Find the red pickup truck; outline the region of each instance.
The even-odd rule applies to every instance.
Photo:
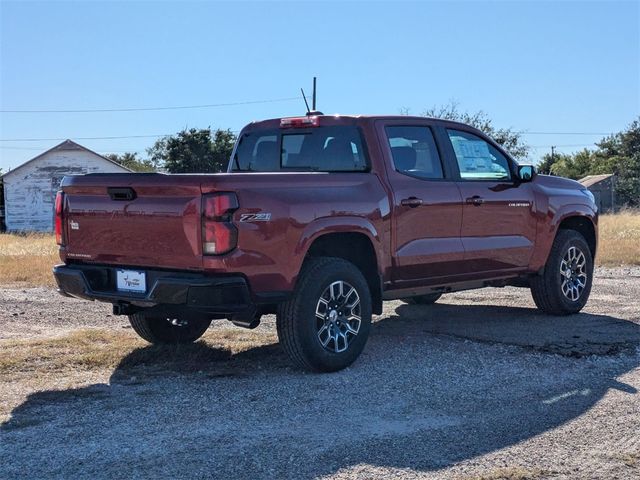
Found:
[[[263,314],[276,314],[279,341],[297,366],[316,371],[336,371],[349,365],[360,355],[369,334],[372,314],[381,314],[384,300],[400,299],[416,304],[431,304],[448,292],[491,286],[509,285],[530,288],[536,305],[546,313],[563,315],[581,311],[590,293],[597,239],[597,213],[592,194],[578,183],[567,179],[538,175],[531,166],[518,165],[498,144],[476,129],[458,122],[403,116],[310,116],[276,119],[251,123],[241,131],[226,173],[198,175],[134,174],[95,174],[65,177],[56,200],[56,234],[63,263],[53,270],[62,295],[113,303],[114,314],[128,315],[134,331],[151,343],[191,342],[199,338],[214,319],[228,319],[238,326],[254,328]]]

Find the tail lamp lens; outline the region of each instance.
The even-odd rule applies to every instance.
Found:
[[[203,227],[203,253],[207,255],[218,255],[226,253],[234,249],[237,244],[237,229],[233,224],[220,222],[208,222]]]
[[[62,191],[58,191],[56,195],[55,204],[55,232],[56,242],[59,246],[63,244],[63,218],[64,198],[64,194]]]
[[[240,207],[235,193],[223,192],[203,196],[202,221],[202,233],[203,253],[206,255],[220,255],[228,252],[234,249],[237,245],[237,236],[238,232],[236,227],[231,221],[231,214]]]
[[[203,198],[203,213],[206,219],[223,219],[221,218],[229,215],[239,208],[237,197],[234,193],[215,193],[217,194],[205,195]]]

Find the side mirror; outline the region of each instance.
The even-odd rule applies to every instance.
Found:
[[[518,165],[518,177],[521,182],[527,182],[531,181],[536,173],[534,166],[530,165]]]

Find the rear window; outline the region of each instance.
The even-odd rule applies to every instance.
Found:
[[[251,132],[242,136],[238,144],[233,160],[233,171],[273,172],[278,171],[312,171],[345,172],[366,171],[368,166],[362,139],[358,127],[341,126],[339,127],[323,127],[303,129],[277,130],[270,130]]]

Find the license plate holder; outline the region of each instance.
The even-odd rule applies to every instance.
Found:
[[[128,270],[124,270],[118,269],[116,276],[116,286],[118,291],[134,293],[146,293],[146,274],[144,271]]]

